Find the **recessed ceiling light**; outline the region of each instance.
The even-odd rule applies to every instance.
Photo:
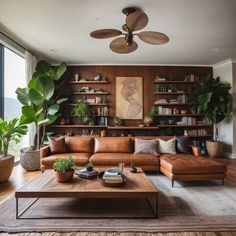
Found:
[[[221,48],[216,48],[212,49],[214,52],[222,52],[224,50]]]
[[[57,52],[57,49],[50,49],[51,52]]]

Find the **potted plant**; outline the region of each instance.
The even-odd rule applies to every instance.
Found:
[[[156,107],[152,107],[150,112],[148,112],[147,116],[145,116],[143,121],[145,126],[150,126],[154,120],[156,115],[158,114],[158,109]]]
[[[93,162],[92,164],[91,162],[86,165],[86,170],[89,171],[93,171],[93,166],[94,168]]]
[[[13,168],[14,162],[14,156],[8,153],[9,147],[10,142],[13,141],[16,143],[20,143],[20,138],[27,133],[27,126],[20,123],[19,122],[17,118],[15,118],[9,121],[4,121],[4,120],[0,118],[0,183],[4,182],[8,180],[11,174]]]
[[[84,100],[77,100],[77,101],[74,107],[73,111],[73,115],[79,118],[79,123],[82,124],[87,124],[92,123],[92,111],[90,106],[88,102]]]
[[[39,169],[40,165],[35,166],[35,159],[39,159],[39,149],[42,144],[45,137],[45,126],[50,124],[54,122],[59,116],[59,112],[60,104],[65,101],[68,100],[69,94],[68,90],[64,88],[65,77],[62,76],[66,74],[66,63],[62,62],[59,67],[52,67],[45,61],[38,61],[36,68],[31,80],[29,82],[27,88],[18,88],[16,91],[18,100],[22,103],[22,115],[20,120],[22,124],[27,124],[34,123],[36,130],[36,148],[32,149],[26,149],[22,150],[21,159],[21,163],[24,168],[28,170],[32,170]],[[42,126],[42,133],[40,136],[40,129]]]
[[[74,170],[73,167],[75,164],[75,162],[73,158],[71,157],[67,157],[69,158],[64,158],[58,159],[54,162],[53,167],[54,171],[54,175],[57,182],[62,183],[68,182],[72,180],[74,174]]]
[[[213,140],[207,140],[206,145],[208,153],[210,157],[216,157],[221,155],[223,151],[223,146],[222,142],[218,141],[218,128],[217,124],[223,120],[227,114],[229,110],[229,104],[231,97],[229,90],[231,89],[231,85],[225,82],[221,82],[219,77],[215,78],[209,75],[208,76],[201,78],[194,88],[190,89],[188,101],[189,106],[190,104],[191,110],[195,113],[201,113],[204,115],[205,119],[209,121],[213,126],[214,131]]]

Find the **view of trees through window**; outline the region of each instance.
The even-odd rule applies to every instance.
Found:
[[[15,118],[15,117],[20,118],[21,114],[21,103],[17,100],[17,96],[15,92],[18,87],[26,87],[25,70],[25,59],[14,52],[5,47],[4,48],[4,119],[9,120]],[[16,145],[14,142],[10,143],[9,153],[15,155],[15,161],[19,160],[20,152],[21,148],[29,146],[29,136],[27,135],[22,138],[22,141]]]

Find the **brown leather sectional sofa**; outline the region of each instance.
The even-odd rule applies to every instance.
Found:
[[[188,180],[211,179],[222,180],[222,184],[226,174],[227,166],[218,162],[207,158],[197,157],[187,154],[162,154],[158,157],[150,154],[134,154],[134,145],[135,139],[126,137],[105,137],[101,138],[85,137],[78,136],[70,137],[66,136],[65,141],[67,153],[52,154],[49,146],[42,147],[40,152],[41,162],[41,170],[52,168],[55,160],[59,158],[64,158],[70,156],[74,158],[77,166],[84,166],[91,161],[96,166],[102,166],[106,167],[111,166],[118,166],[119,163],[125,163],[128,167],[132,163],[134,163],[145,171],[160,171],[172,180],[172,187],[175,180]],[[165,140],[173,138],[172,136],[163,136],[159,137],[142,137],[140,138],[150,139],[159,138]]]

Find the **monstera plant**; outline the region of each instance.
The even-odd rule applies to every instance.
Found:
[[[43,60],[38,62],[31,80],[29,82],[27,88],[18,88],[16,91],[18,100],[22,103],[22,115],[20,120],[22,124],[27,124],[34,123],[36,127],[36,132],[37,136],[36,147],[38,151],[41,144],[40,135],[43,140],[45,133],[45,126],[51,124],[57,119],[60,114],[59,113],[60,104],[68,99],[69,95],[69,92],[63,85],[66,79],[67,66],[64,61],[57,67],[53,67],[48,63]],[[42,126],[42,136],[40,133],[40,129]]]
[[[192,111],[196,113],[201,113],[204,115],[205,119],[209,121],[213,125],[214,131],[214,141],[207,141],[207,149],[210,156],[215,157],[220,155],[223,147],[221,142],[217,141],[218,137],[218,129],[217,124],[223,120],[226,116],[229,110],[229,104],[231,97],[229,90],[231,89],[231,85],[228,83],[220,81],[220,77],[214,78],[209,75],[208,76],[201,78],[194,88],[190,90],[188,101]]]

